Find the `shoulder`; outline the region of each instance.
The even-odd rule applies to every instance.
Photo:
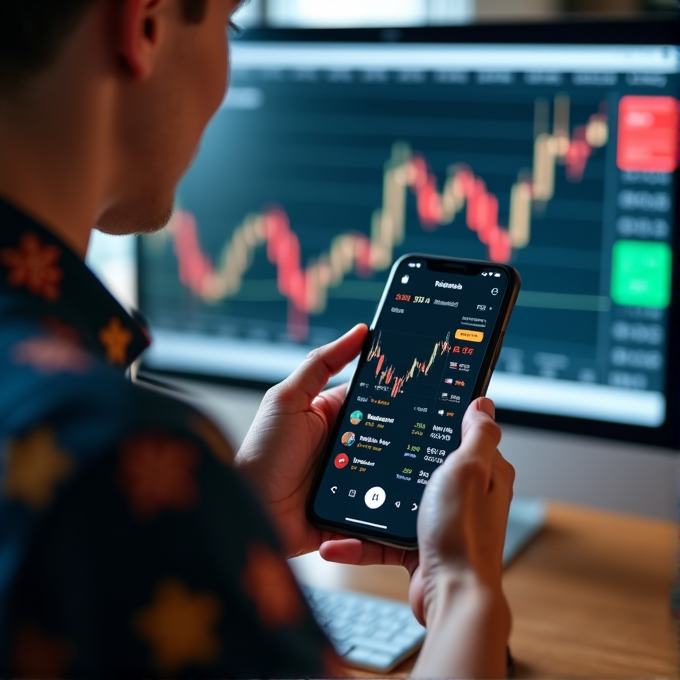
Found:
[[[68,338],[46,333],[35,323],[13,324],[0,330],[0,447],[6,464],[1,472],[5,503],[12,501],[12,485],[18,480],[44,486],[50,480],[50,494],[46,488],[34,492],[33,506],[45,504],[79,475],[88,467],[103,459],[114,459],[128,471],[141,466],[186,465],[204,451],[227,463],[233,458],[231,448],[216,426],[192,407],[170,397],[132,383],[120,372],[109,366]],[[43,470],[36,477],[35,470]]]
[[[217,427],[189,405],[134,384],[73,342],[46,334],[31,324],[0,331],[0,549],[17,557],[0,579],[0,656],[40,676],[31,663],[42,656],[23,640],[63,640],[68,671],[75,676],[158,676],[184,672],[194,675],[260,677],[320,674],[327,642],[311,618],[281,553],[279,539],[255,496],[230,464],[233,451]]]
[[[211,423],[188,407],[177,420],[142,417],[93,459],[85,462],[70,450],[66,437],[44,431],[32,446],[50,452],[51,464],[42,468],[40,485],[19,485],[12,501],[34,520],[21,549],[22,563],[8,587],[7,624],[0,627],[0,648],[15,650],[24,630],[40,630],[65,643],[72,650],[70,674],[83,677],[164,676],[182,671],[195,676],[264,677],[317,674],[324,668],[321,655],[328,644],[311,617],[281,551],[278,536],[252,492],[224,458],[224,441]],[[174,401],[150,393],[157,406],[174,407]]]
[[[109,365],[67,336],[48,332],[35,321],[5,325],[0,331],[0,440],[20,434],[40,423],[51,424],[65,432],[78,426],[85,426],[89,438],[99,432],[99,444],[106,438],[113,439],[140,428],[156,426],[192,430],[216,440],[215,429],[191,407],[164,394],[144,388],[128,380],[120,370]]]

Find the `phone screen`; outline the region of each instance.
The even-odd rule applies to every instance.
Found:
[[[446,270],[446,260],[409,257],[397,263],[363,351],[311,501],[311,517],[324,525],[403,544],[415,544],[417,512],[424,489],[433,472],[460,443],[462,418],[469,403],[484,389],[487,376],[501,343],[494,327],[507,318],[508,301],[512,287],[506,267],[478,262],[457,271]]]

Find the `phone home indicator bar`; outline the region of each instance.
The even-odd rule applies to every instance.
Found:
[[[378,528],[383,529],[387,529],[387,525],[382,525],[366,521],[345,517],[345,521],[353,522]]]

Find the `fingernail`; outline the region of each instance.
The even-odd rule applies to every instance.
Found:
[[[495,419],[495,404],[490,398],[483,397],[478,400],[478,410],[482,411],[491,417]]]

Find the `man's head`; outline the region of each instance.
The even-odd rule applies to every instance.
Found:
[[[10,112],[0,120],[17,120],[17,128],[29,126],[30,117],[35,116],[36,137],[48,134],[50,128],[62,137],[62,151],[68,141],[74,157],[60,159],[66,173],[89,153],[91,166],[96,152],[99,162],[84,183],[99,195],[94,218],[99,229],[111,233],[150,231],[163,226],[170,215],[176,185],[194,155],[203,130],[224,96],[228,73],[227,25],[242,0],[0,0],[0,111]],[[46,139],[43,145],[46,164],[56,159],[46,157],[60,144]]]

